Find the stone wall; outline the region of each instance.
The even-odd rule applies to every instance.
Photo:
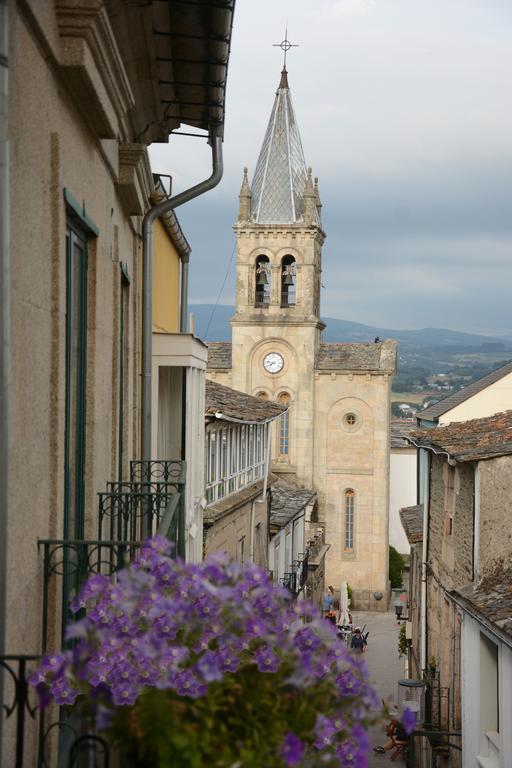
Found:
[[[428,557],[433,571],[447,590],[464,585],[472,579],[473,556],[473,497],[474,487],[473,466],[469,464],[459,464],[455,467],[450,467],[445,457],[432,455],[432,464],[430,488],[429,531],[429,546]],[[450,474],[453,474],[453,495],[451,513],[449,508],[450,503],[447,499],[447,489]],[[449,516],[452,516],[452,532],[449,532]]]
[[[261,499],[263,481],[257,481],[246,488],[207,507],[204,514],[204,548],[205,556],[217,552],[225,552],[232,561],[248,562],[252,559],[256,564],[268,568],[268,501]]]
[[[512,456],[504,456],[479,462],[478,466],[480,477],[480,520],[478,566],[478,576],[482,577],[491,572],[496,562],[504,558],[509,559],[512,551],[512,528],[510,522],[510,510],[512,487]]]

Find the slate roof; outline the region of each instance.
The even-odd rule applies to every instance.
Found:
[[[417,413],[418,418],[435,421],[441,416],[472,397],[510,373],[512,373],[512,361],[480,379],[466,386],[462,389],[450,395],[429,407]]]
[[[315,366],[316,370],[378,371],[394,373],[396,365],[396,343],[393,339],[375,343],[338,343],[320,344]],[[229,370],[232,366],[232,342],[208,342],[208,370]]]
[[[287,72],[283,69],[266,132],[260,152],[251,186],[252,199],[251,210],[254,222],[262,224],[294,223],[301,220],[303,211],[307,175],[305,159],[288,83]],[[316,210],[312,213],[319,222]]]
[[[494,625],[512,641],[512,568],[510,564],[506,567],[500,562],[492,573],[484,578],[476,587],[469,585],[453,593],[460,596],[475,612]]]
[[[316,492],[312,490],[286,487],[283,486],[282,482],[279,481],[272,489],[271,496],[270,526],[274,529],[280,529],[284,527],[302,510],[316,497]]]
[[[402,508],[399,511],[400,518],[405,532],[409,542],[411,545],[421,543],[423,539],[423,504],[416,505]]]
[[[206,415],[215,417],[216,413],[221,413],[228,420],[232,419],[249,423],[262,423],[278,416],[287,408],[272,401],[266,401],[238,391],[214,381],[206,380],[206,390],[205,411]]]
[[[392,420],[390,427],[390,432],[391,448],[411,448],[411,444],[407,439],[407,435],[410,435],[412,431],[417,431],[417,425],[415,420]]]
[[[315,367],[318,370],[380,371],[394,372],[396,363],[396,343],[393,339],[374,343],[340,343],[320,344]]]
[[[207,346],[208,348],[208,363],[207,365],[208,369],[230,369],[232,365],[232,346],[231,342],[208,342]]]
[[[426,429],[413,432],[411,436],[419,446],[441,450],[460,462],[473,461],[512,454],[512,410],[488,417],[461,422],[456,422],[433,429]]]

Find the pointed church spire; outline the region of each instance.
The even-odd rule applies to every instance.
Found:
[[[260,224],[298,223],[302,221],[304,210],[304,194],[307,177],[306,165],[299,131],[291,99],[286,67],[283,67],[270,118],[257,163],[251,187],[252,195],[251,208],[253,221]],[[314,211],[310,214],[311,223],[319,224],[318,214],[314,205]]]
[[[238,221],[249,221],[251,218],[251,193],[248,181],[248,171],[247,167],[244,167],[243,172],[243,178],[239,196],[239,210]]]

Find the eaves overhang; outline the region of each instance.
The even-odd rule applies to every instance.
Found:
[[[146,144],[156,141],[167,141],[170,133],[184,124],[211,134],[222,135],[224,130],[226,88],[234,12],[235,0],[154,0],[149,3],[129,3],[124,0],[107,0],[108,12],[135,96],[135,107],[130,111],[135,141]]]

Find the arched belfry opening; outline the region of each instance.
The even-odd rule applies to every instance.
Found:
[[[255,307],[268,307],[270,303],[270,265],[269,258],[263,254],[257,257],[255,265]]]
[[[281,264],[281,307],[288,307],[295,306],[296,302],[296,263],[294,257],[290,255],[287,255],[283,257]]]

